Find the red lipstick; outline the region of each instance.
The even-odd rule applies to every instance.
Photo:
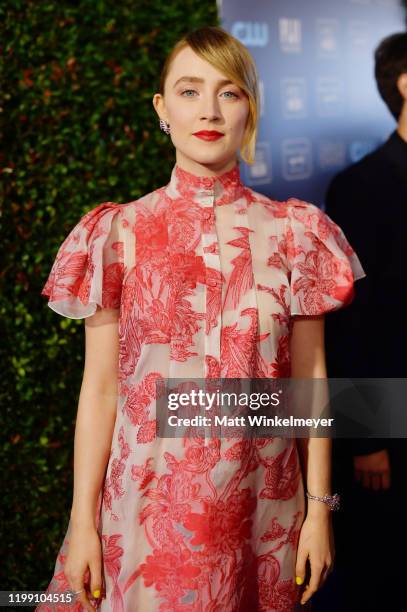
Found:
[[[210,141],[218,140],[219,138],[223,137],[224,134],[220,132],[216,131],[209,131],[203,130],[205,131],[200,131],[192,134],[199,138],[203,140]]]

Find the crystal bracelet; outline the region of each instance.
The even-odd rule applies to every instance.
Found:
[[[309,499],[312,499],[320,501],[327,504],[330,508],[331,511],[339,510],[340,506],[340,495],[336,493],[333,495],[316,496],[312,495],[307,491],[306,494]]]

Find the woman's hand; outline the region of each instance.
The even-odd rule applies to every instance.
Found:
[[[300,583],[297,579],[297,583],[302,584],[305,578],[306,572],[306,563],[308,556],[310,561],[311,575],[309,583],[306,586],[301,598],[301,604],[305,604],[310,598],[322,585],[325,581],[328,574],[332,569],[335,555],[333,530],[330,510],[324,508],[317,512],[308,512],[307,516],[304,521],[301,528],[297,552],[296,567],[296,577],[302,578]],[[314,502],[320,504],[323,502]]]
[[[100,538],[95,527],[90,525],[89,527],[73,527],[68,545],[68,552],[64,568],[64,572],[73,591],[84,590],[74,597],[79,601],[86,610],[94,612],[95,606],[91,601],[100,598],[102,587],[102,555]],[[90,590],[93,595],[92,597],[87,593],[85,585],[85,574],[89,568],[90,574]]]

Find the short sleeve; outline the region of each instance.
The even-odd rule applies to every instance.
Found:
[[[94,314],[98,308],[120,308],[121,292],[124,269],[124,245],[120,235],[120,227],[121,205],[106,202],[97,206],[82,217],[60,246],[48,278],[40,294],[49,297],[48,306],[60,315],[73,319],[82,319]]]
[[[287,201],[287,217],[286,236],[287,258],[290,280],[290,310],[292,315],[317,315],[336,310],[351,303],[354,297],[354,281],[366,276],[357,255],[347,240],[341,228],[325,213],[315,205],[293,198]]]

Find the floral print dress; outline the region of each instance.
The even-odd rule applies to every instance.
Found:
[[[42,293],[55,313],[74,319],[90,317],[99,307],[119,309],[119,355],[117,412],[109,462],[99,498],[96,517],[103,555],[103,573],[106,596],[98,608],[103,612],[199,612],[292,611],[299,597],[294,580],[297,543],[305,512],[304,490],[296,441],[292,438],[231,439],[225,438],[161,438],[156,435],[156,382],[166,378],[271,378],[291,376],[289,342],[294,315],[317,315],[340,308],[352,300],[355,280],[366,276],[357,257],[340,228],[316,206],[293,198],[283,202],[272,200],[242,184],[238,165],[217,177],[198,177],[175,164],[168,184],[130,203],[103,202],[84,215],[62,243]],[[47,593],[60,593],[70,590],[64,569],[71,529],[70,520]],[[84,609],[77,600],[68,607],[47,603],[37,606],[37,612]]]

